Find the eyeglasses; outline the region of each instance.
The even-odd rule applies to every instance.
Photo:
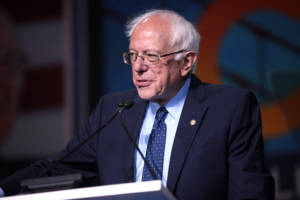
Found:
[[[159,64],[160,60],[160,58],[175,54],[181,53],[187,50],[180,50],[175,52],[160,55],[153,53],[147,52],[142,55],[138,55],[138,53],[134,52],[127,52],[123,53],[123,59],[124,63],[130,65],[134,64],[139,56],[143,61],[144,65],[154,65]]]

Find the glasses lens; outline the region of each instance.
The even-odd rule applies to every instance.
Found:
[[[123,53],[123,62],[126,64],[131,65],[130,57],[128,52],[124,52],[126,53]]]
[[[149,54],[149,53],[145,55],[145,62],[147,62],[147,64],[153,65],[154,64],[158,64],[159,60],[159,56],[155,54]]]
[[[130,60],[131,65],[132,64],[136,61],[137,57],[137,53],[131,52],[130,53],[129,51],[128,56]]]
[[[144,64],[149,65],[154,65],[159,63],[159,55],[148,53],[140,57],[144,62]],[[138,54],[133,52],[127,52],[123,53],[123,62],[126,64],[131,65],[137,60]]]

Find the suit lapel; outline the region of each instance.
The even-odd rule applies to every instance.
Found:
[[[190,148],[196,135],[198,129],[204,117],[207,110],[207,106],[205,104],[205,98],[204,89],[201,89],[201,83],[199,80],[192,76],[192,79],[187,98],[186,99],[177,129],[175,138],[172,150],[169,168],[168,179],[168,187],[173,193],[175,189],[177,181],[179,177]]]
[[[176,133],[171,155],[168,178],[168,188],[174,192],[178,178],[180,177],[180,173],[182,169],[190,148],[196,135],[198,129],[205,115],[207,108],[205,104],[205,98],[204,89],[201,89],[201,82],[196,78],[192,76],[192,79],[190,87],[180,119]],[[138,97],[134,98],[134,105],[129,109],[124,111],[123,118],[125,124],[135,141],[137,141],[144,118],[147,105],[147,101],[143,100]],[[124,166],[124,176],[126,182],[133,181],[134,174],[134,170],[135,158],[134,156],[135,148],[129,138],[126,134],[124,129],[123,138],[124,136],[125,153],[125,159],[119,159],[127,161],[124,163],[118,163]]]
[[[123,117],[125,125],[128,129],[130,135],[131,134],[135,142],[136,142],[141,128],[145,113],[147,105],[147,101],[141,100],[141,99],[137,97],[134,101],[135,102],[133,106],[129,109],[124,111]],[[135,149],[134,145],[130,139],[126,134],[124,129],[124,134],[126,138],[124,142],[125,142],[125,148],[126,156],[125,160],[126,160],[125,164],[124,163],[120,163],[121,165],[125,165],[125,173],[126,181],[130,181],[129,182],[133,181],[134,173],[134,169],[135,159],[134,155]]]

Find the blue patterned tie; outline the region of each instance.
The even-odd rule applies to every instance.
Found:
[[[149,163],[155,174],[158,179],[162,179],[163,162],[164,158],[164,154],[166,138],[166,125],[164,121],[168,113],[168,112],[165,107],[160,107],[157,112],[155,118],[154,124],[152,129],[147,147],[146,155],[146,159]],[[147,165],[144,164],[142,179],[142,181],[147,181],[152,180],[154,179],[151,174],[147,166]]]

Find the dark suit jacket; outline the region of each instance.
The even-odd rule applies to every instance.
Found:
[[[198,199],[206,200],[265,199],[274,199],[274,182],[264,163],[263,144],[259,106],[253,94],[245,90],[222,85],[214,85],[202,83],[193,75],[191,84],[181,116],[173,146],[170,163],[168,179],[168,188],[179,200]],[[134,173],[134,147],[120,123],[119,119],[115,119],[96,136],[76,152],[69,157],[60,165],[48,174],[53,175],[77,172],[81,172],[87,177],[98,176],[99,184],[102,185],[128,182],[133,181]],[[91,133],[98,129],[115,111],[118,103],[127,99],[134,99],[134,105],[123,113],[125,123],[133,137],[137,140],[141,127],[148,102],[139,98],[135,90],[104,96],[99,102],[98,106],[86,122],[79,134],[74,137],[61,154],[54,158],[40,161],[2,181],[0,185],[7,194],[13,194],[17,192],[20,179],[37,176],[55,160],[71,149]],[[190,120],[195,120],[197,124],[191,125]]]

